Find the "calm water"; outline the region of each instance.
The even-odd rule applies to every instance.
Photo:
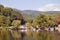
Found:
[[[14,30],[9,30],[4,29],[0,30],[0,40],[60,40],[60,33],[58,32],[52,32],[44,31],[34,32],[30,31],[22,33],[20,31]]]

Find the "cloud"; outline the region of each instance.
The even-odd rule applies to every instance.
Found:
[[[60,5],[56,4],[48,4],[46,5],[41,7],[36,10],[40,11],[60,11]]]

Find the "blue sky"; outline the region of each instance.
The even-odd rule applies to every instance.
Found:
[[[9,7],[15,8],[21,10],[35,10],[45,5],[50,4],[56,4],[60,5],[60,0],[0,0],[0,4],[2,4],[6,6],[11,6]]]

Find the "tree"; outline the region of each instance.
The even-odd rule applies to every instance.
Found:
[[[25,24],[28,28],[31,28],[32,24],[28,22]]]
[[[16,20],[20,20],[24,18],[23,17],[20,11],[17,10],[9,7],[5,7],[2,5],[0,5],[0,17],[1,15],[0,19],[1,17],[0,26],[4,25],[5,26],[11,26],[9,25],[13,22],[12,21],[16,19]],[[1,22],[2,22],[2,23],[1,24]]]
[[[35,18],[32,23],[32,26],[35,27],[38,25],[39,25],[38,22],[37,18],[36,20]]]
[[[31,23],[33,22],[33,18],[27,17],[25,20],[26,22]]]
[[[10,13],[14,10],[12,8],[6,7],[5,7],[3,11],[3,15],[6,16],[11,16],[12,13]]]
[[[11,22],[10,16],[8,16],[7,18],[6,16],[5,24],[8,28],[9,27]]]
[[[4,6],[0,4],[0,12],[3,12]]]
[[[5,18],[6,20],[5,16],[0,15],[0,26],[4,26],[5,24]]]
[[[0,15],[0,26],[6,26],[6,27],[10,25],[10,17],[6,17],[2,15]]]
[[[53,20],[56,24],[60,24],[60,12],[57,13],[53,15],[54,17],[53,16]]]
[[[36,17],[36,21],[33,23],[37,22],[37,25],[42,26],[40,27],[48,26],[52,24],[53,26],[54,23],[52,19],[51,15],[46,14],[42,13],[40,14]],[[52,23],[51,24],[51,22],[52,22]]]
[[[21,23],[21,21],[19,20],[13,20],[12,24],[14,27],[18,27]]]

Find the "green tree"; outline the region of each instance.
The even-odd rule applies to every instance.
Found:
[[[40,27],[48,26],[52,24],[53,26],[54,22],[52,19],[51,15],[42,13],[40,14],[36,17],[36,21],[33,23],[37,22],[37,25],[42,26]],[[52,22],[52,23],[51,24],[51,22]]]
[[[25,19],[26,22],[32,23],[33,22],[33,18],[27,17]]]
[[[10,26],[11,20],[9,15],[7,18],[6,16],[5,24],[7,27]]]
[[[4,6],[0,4],[0,12],[3,12]]]
[[[12,26],[17,27],[20,25],[21,25],[21,21],[19,20],[13,20],[12,25]]]
[[[5,18],[6,20],[5,16],[0,15],[0,26],[6,25],[5,24]]]

